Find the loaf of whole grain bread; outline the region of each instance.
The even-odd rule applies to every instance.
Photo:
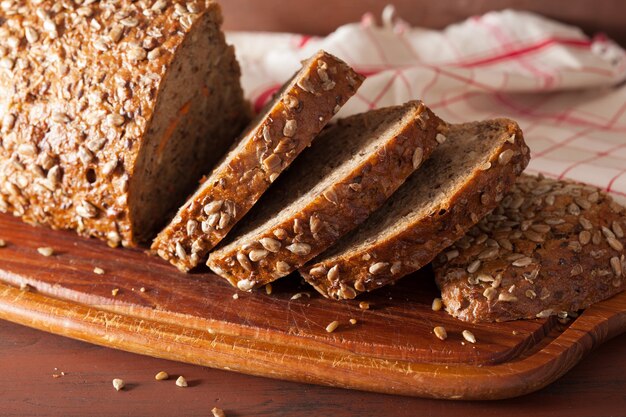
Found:
[[[336,242],[339,238],[362,222],[392,194],[412,172],[419,168],[445,136],[447,126],[420,101],[412,101],[402,105],[379,109],[349,117],[326,129],[264,196],[238,229],[234,230],[224,245],[211,253],[207,265],[240,289],[246,291],[273,281],[290,273]]]
[[[240,72],[232,47],[227,46],[220,28],[222,20],[219,5],[211,1],[133,1],[129,0],[75,1],[9,1],[2,4],[0,35],[0,117],[2,125],[0,147],[0,211],[12,213],[30,223],[77,230],[80,234],[105,239],[112,245],[129,245],[152,238],[156,229],[164,224],[168,213],[192,190],[201,174],[218,160],[250,118],[250,111],[239,84]]]
[[[388,284],[428,264],[440,252],[459,238],[473,225],[497,206],[529,161],[529,152],[520,129],[515,122],[505,119],[450,125],[445,141],[436,148],[429,159],[388,200],[361,225],[343,238],[334,246],[300,269],[304,278],[326,297],[337,299],[351,299],[363,292],[370,291]]]
[[[363,77],[359,75],[341,60],[321,50],[302,64],[302,69],[289,81],[244,132],[236,145],[217,166],[195,193],[180,209],[172,221],[154,240],[152,247],[159,255],[183,271],[187,271],[204,261],[209,251],[222,240],[231,229],[252,207],[266,190],[303,150],[308,146],[345,102],[354,94],[363,81]]]
[[[613,201],[611,197],[593,186],[535,176],[523,175],[494,212],[486,217],[437,259],[433,264],[436,278],[446,310],[459,319],[472,322],[490,322],[558,315],[563,318],[626,289],[626,261],[624,252],[626,223],[626,209]]]

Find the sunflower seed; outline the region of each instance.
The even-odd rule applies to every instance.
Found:
[[[330,281],[335,281],[338,279],[339,275],[339,269],[338,265],[336,265],[334,266],[328,270],[327,277]]]
[[[287,263],[283,261],[278,261],[276,264],[275,268],[276,272],[280,273],[281,274],[286,274],[290,272],[291,268],[291,266]]]
[[[481,261],[479,260],[474,260],[467,268],[467,272],[471,273],[475,273],[480,267],[481,265]]]
[[[610,264],[613,271],[616,277],[621,277],[621,276],[623,272],[621,263],[618,257],[614,257],[610,259]]]
[[[498,156],[498,160],[499,164],[504,165],[508,164],[513,157],[515,153],[512,149],[508,149],[504,151]]]
[[[269,252],[267,250],[263,249],[255,249],[251,251],[250,251],[248,255],[249,259],[253,262],[258,262],[258,261],[263,259],[267,256]]]
[[[252,270],[252,266],[247,256],[241,252],[237,252],[236,258],[238,262],[245,270],[250,271]]]
[[[327,331],[325,332],[331,333],[335,331],[338,327],[340,323],[338,323],[340,322],[335,320],[327,325],[325,329]]]
[[[284,127],[283,132],[284,136],[288,137],[292,137],[295,135],[297,128],[297,124],[296,120],[287,120]]]
[[[383,273],[388,268],[389,264],[390,263],[384,262],[378,262],[371,265],[368,270],[371,274],[375,275]]]
[[[286,246],[286,249],[295,254],[300,256],[304,256],[308,255],[311,251],[311,247],[309,244],[303,243],[293,243],[290,245]]]
[[[518,301],[518,298],[508,292],[501,292],[498,297],[498,300],[504,302],[514,302]]]
[[[570,272],[570,276],[577,276],[583,273],[583,266],[579,264],[572,268]]]
[[[155,379],[160,381],[162,380],[166,380],[169,378],[169,374],[167,372],[161,371],[155,375]]]
[[[442,341],[447,339],[447,333],[445,328],[441,326],[437,326],[435,327],[434,327],[433,331],[436,337]]]
[[[622,252],[624,248],[623,249],[623,244],[615,238],[608,237],[607,240],[608,243],[611,248],[617,251]]]
[[[527,256],[520,258],[512,262],[512,265],[516,267],[525,267],[531,264],[532,264],[533,260],[529,257],[525,257]]]
[[[483,292],[483,296],[489,300],[490,301],[494,299],[497,293],[497,291],[495,288],[491,287],[487,287]]]
[[[256,284],[256,282],[252,280],[248,279],[242,279],[237,281],[237,288],[242,291],[248,292],[252,290]],[[238,259],[239,261],[239,256]]]
[[[499,254],[499,249],[495,247],[493,247],[484,250],[478,254],[478,259],[483,260],[491,259],[495,257]]]
[[[419,147],[417,148],[416,148],[413,154],[412,160],[413,168],[416,169],[421,165],[423,158],[424,153],[423,148]]]
[[[259,242],[265,249],[271,252],[275,253],[279,251],[281,247],[281,243],[277,240],[272,238],[267,237],[259,239]]]
[[[586,230],[584,230],[579,233],[579,240],[580,244],[585,245],[586,245],[591,241],[591,237],[592,237],[590,232]]]
[[[463,338],[470,343],[474,344],[475,342],[476,344],[476,339],[473,333],[468,330],[463,330],[462,333]]]

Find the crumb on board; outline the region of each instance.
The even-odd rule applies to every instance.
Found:
[[[112,380],[113,387],[114,387],[116,391],[120,391],[121,390],[125,387],[125,383],[124,380],[117,378],[116,378]]]
[[[363,310],[367,310],[371,307],[370,306],[369,302],[363,301],[362,300],[359,304],[359,308]]]
[[[188,384],[185,378],[182,375],[178,377],[175,383],[177,387],[188,387]]]
[[[265,285],[265,290],[267,295],[271,295],[272,293],[272,285],[269,283]]]
[[[235,292],[232,296],[232,298],[236,300],[239,299],[239,295],[236,293]]]
[[[102,275],[105,273],[104,269],[103,269],[99,267],[95,267],[93,271],[95,274]]]
[[[111,292],[112,296],[117,296],[117,295],[119,292],[119,288],[114,288]]]
[[[352,318],[349,320],[350,324],[355,325],[357,322],[357,320],[353,318]]]
[[[433,311],[440,311],[443,307],[442,299],[440,298],[434,298],[433,302],[431,307]]]
[[[7,246],[7,244],[5,240],[4,239],[0,239],[0,248],[3,248]]]

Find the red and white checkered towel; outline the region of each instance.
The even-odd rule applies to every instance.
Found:
[[[376,25],[373,16],[366,14],[361,22],[341,27],[325,38],[283,34],[230,32],[227,37],[235,46],[242,66],[244,90],[257,108],[261,107],[279,87],[299,66],[299,62],[322,48],[341,58],[368,77],[356,96],[341,110],[340,117],[378,107],[402,103],[411,99],[421,98],[439,115],[450,122],[462,122],[503,116],[518,120],[532,151],[532,160],[527,171],[562,178],[569,178],[602,187],[621,199],[626,199],[626,52],[603,35],[590,39],[580,30],[526,12],[506,11],[489,13],[437,31],[409,27],[406,23],[393,18],[387,8],[381,26]]]

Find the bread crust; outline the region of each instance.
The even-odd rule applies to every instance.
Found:
[[[314,260],[298,270],[306,281],[312,285],[325,297],[339,300],[344,299],[353,299],[361,293],[371,291],[394,282],[404,276],[428,264],[437,254],[450,245],[496,206],[528,163],[529,153],[523,139],[523,134],[515,122],[503,119],[490,122],[495,125],[501,125],[501,142],[493,151],[489,160],[489,169],[476,171],[458,192],[450,197],[446,204],[425,218],[418,219],[392,235],[356,249],[348,250],[322,260]],[[515,153],[506,164],[498,163],[500,154],[511,149]],[[513,144],[508,138],[514,138]]]
[[[461,320],[472,322],[492,322],[557,315],[564,320],[567,316],[626,289],[626,262],[623,248],[626,244],[626,209],[614,202],[610,196],[593,186],[523,174],[499,207],[433,263],[437,283],[442,292],[442,298],[448,312]],[[475,263],[483,254],[480,265]]]
[[[306,148],[339,109],[357,90],[364,78],[339,59],[321,50],[303,64],[302,68],[283,88],[275,98],[243,134],[239,142],[205,180],[196,192],[181,208],[170,224],[153,241],[152,250],[182,271],[187,272],[205,260],[209,251],[219,243],[239,220],[246,214],[283,170],[287,168],[300,152]]]
[[[137,243],[129,208],[129,188],[153,118],[157,99],[182,43],[201,20],[210,18],[219,29],[222,19],[218,3],[201,1],[192,2],[176,1],[140,2],[133,1],[66,2],[46,0],[42,1],[12,2],[3,11],[0,44],[3,58],[0,73],[0,102],[3,138],[0,143],[0,211],[13,213],[29,223],[49,226],[56,229],[75,229],[82,235],[105,239],[112,247],[121,244],[131,246]],[[239,70],[237,66],[223,83],[240,96],[237,112],[246,113],[247,109],[239,83]],[[230,49],[225,61],[234,61],[234,53]],[[230,120],[235,129],[242,116]],[[223,37],[215,42],[226,48]],[[193,13],[185,6],[193,3]]]
[[[393,109],[399,113],[407,107],[411,112],[411,120],[400,128],[380,146],[378,151],[369,155],[346,175],[312,198],[298,213],[247,238],[238,240],[211,253],[207,265],[214,271],[242,290],[248,291],[287,275],[330,246],[342,236],[366,219],[370,213],[377,209],[432,152],[438,144],[436,138],[439,133],[445,132],[446,125],[420,101],[414,101]],[[343,125],[351,125],[352,120],[367,118],[367,112],[339,121],[339,126],[331,127],[328,132]],[[271,239],[277,248],[267,247],[264,239]],[[257,251],[263,251],[263,259],[255,259]],[[415,158],[417,150],[419,159]]]

